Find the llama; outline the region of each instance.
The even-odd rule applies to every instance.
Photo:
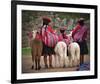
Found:
[[[41,68],[40,65],[40,60],[42,53],[43,46],[41,40],[35,38],[37,31],[32,31],[32,33],[31,34],[33,35],[29,35],[28,33],[28,36],[30,36],[30,44],[32,57],[32,63],[33,61],[32,70],[34,67],[37,71],[38,70]]]
[[[67,46],[65,42],[61,41],[57,43],[54,50],[55,50],[55,55],[56,53],[55,58],[55,67],[68,67],[69,63],[69,60],[67,54]],[[57,65],[57,61],[58,59],[58,63]]]
[[[68,47],[69,56],[70,64],[68,64],[72,67],[73,66],[78,66],[80,63],[80,48],[78,44],[79,43],[74,42],[72,43],[70,43]]]
[[[71,31],[69,35],[67,35],[69,39],[70,37],[70,44],[68,46],[68,51],[69,57],[68,55],[69,58],[69,62],[70,60],[69,65],[71,67],[80,65],[80,47],[78,43],[77,42],[73,42],[72,33]]]
[[[47,55],[49,55],[49,64],[51,68],[52,66],[52,62],[51,58],[52,54],[48,53],[50,54],[45,53],[45,52],[44,48],[47,47],[45,48],[50,48],[48,47],[43,43],[41,39],[39,40],[40,39],[36,39],[37,31],[38,30],[32,30],[34,31],[30,32],[27,34],[29,39],[30,46],[32,51],[31,50],[33,64],[34,64],[34,58],[38,59],[37,58],[37,57],[33,55],[37,55],[39,54],[38,58],[39,56],[38,60],[40,64],[41,58],[42,55],[43,57],[44,55],[43,59],[44,57],[43,61],[44,59],[45,68],[48,68],[47,59]],[[53,49],[52,49],[53,51],[55,50]],[[33,70],[33,65],[32,67]],[[37,53],[38,54],[36,54],[36,53]],[[41,56],[40,56],[40,55],[41,55]]]

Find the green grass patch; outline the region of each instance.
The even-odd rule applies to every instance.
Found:
[[[27,48],[22,48],[22,55],[28,56],[26,55],[31,55],[31,48],[29,47],[25,47]]]

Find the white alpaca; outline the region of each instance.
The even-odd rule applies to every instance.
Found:
[[[68,67],[69,63],[69,61],[67,55],[67,46],[65,42],[58,42],[56,45],[55,49],[54,49],[56,54],[55,59],[55,67]],[[58,65],[57,63],[58,60]]]
[[[69,62],[70,60],[69,65],[70,67],[77,66],[80,64],[80,48],[78,44],[79,43],[73,42],[71,43],[70,43],[68,47],[69,57]]]

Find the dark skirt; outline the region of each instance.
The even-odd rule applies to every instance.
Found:
[[[54,49],[53,47],[49,47],[43,43],[43,46],[42,55],[49,55],[49,56],[53,54],[55,54]]]
[[[83,55],[88,54],[88,47],[86,41],[85,40],[81,42],[76,42],[79,44],[80,48],[80,55]]]

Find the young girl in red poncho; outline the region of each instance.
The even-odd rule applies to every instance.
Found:
[[[44,61],[46,65],[44,66],[47,68],[48,68],[47,61],[47,55],[49,55],[49,65],[52,69],[52,54],[54,54],[54,49],[52,47],[48,47],[47,44],[46,46],[43,40],[45,39],[43,39],[44,37],[41,33],[41,36],[43,43],[43,50],[42,54],[44,55]],[[45,35],[44,33],[45,36],[47,32],[52,32],[50,33],[54,34],[54,30],[53,29],[49,24],[51,22],[50,18],[46,17],[43,17],[43,24],[41,28],[41,30],[44,29],[45,33],[44,31]],[[42,34],[44,32],[41,31]]]
[[[67,28],[68,27],[62,27],[64,28],[60,28],[60,29],[59,41],[64,41],[68,46],[70,43],[70,36],[69,38],[65,32]]]

